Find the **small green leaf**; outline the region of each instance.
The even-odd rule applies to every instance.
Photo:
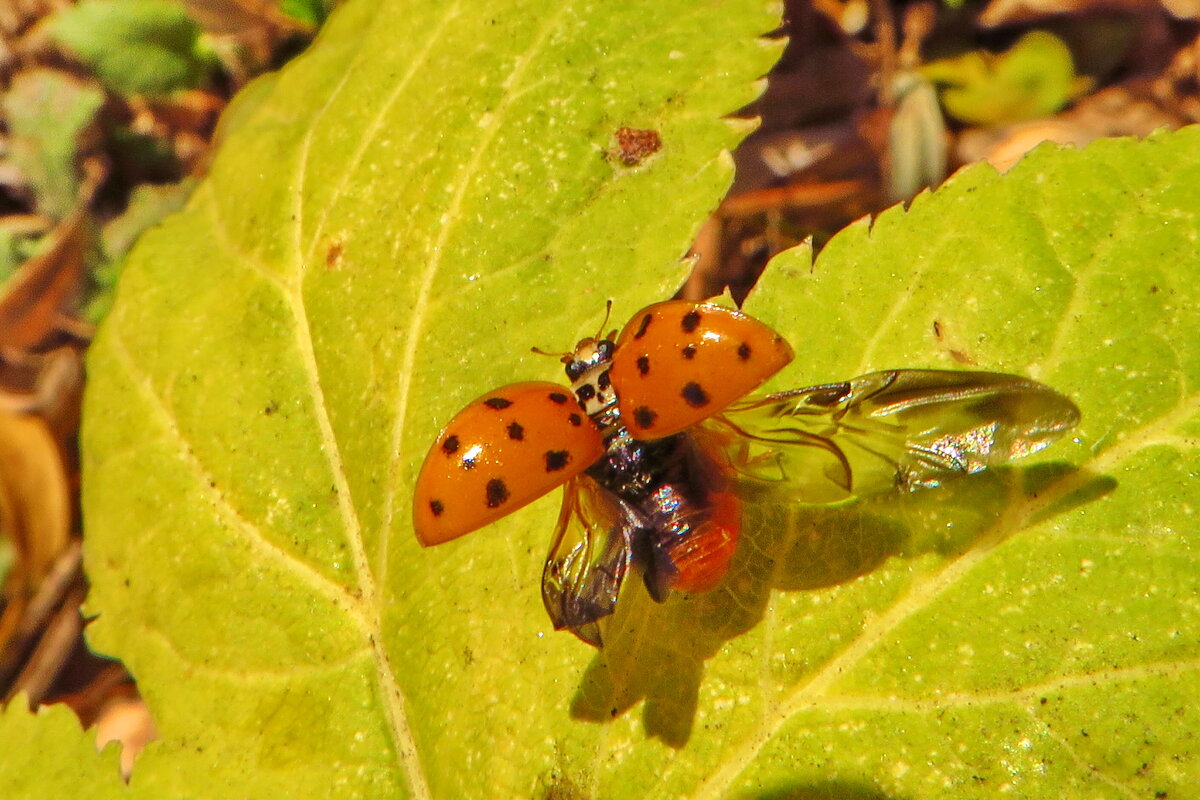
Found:
[[[0,751],[6,755],[0,762],[0,787],[6,800],[34,800],[38,798],[87,798],[97,800],[128,797],[127,788],[121,778],[118,764],[119,746],[110,745],[101,753],[97,753],[95,732],[83,730],[77,717],[66,705],[60,704],[42,707],[36,714],[29,711],[26,696],[21,694],[0,707]]]
[[[12,226],[16,229],[0,224],[0,284],[8,280],[18,267],[22,265],[26,260],[36,254],[41,244],[41,239],[21,226]]]
[[[974,51],[955,58],[932,62],[921,69],[928,79],[943,86],[942,100],[947,112],[965,122],[975,124],[998,125],[1047,116],[1056,112],[1091,85],[1090,79],[1076,77],[1071,52],[1065,43],[1052,33],[1034,30],[1024,35],[1005,53],[993,56]]]
[[[100,90],[65,73],[47,69],[28,69],[17,73],[3,99],[3,113],[10,133],[11,159],[29,180],[34,190],[38,212],[60,220],[74,207],[79,183],[79,154],[81,136],[92,124],[105,96]]]
[[[181,209],[195,186],[195,181],[189,179],[177,184],[152,185],[148,184],[140,185],[132,191],[125,211],[105,224],[101,236],[101,245],[106,257],[112,259],[124,257],[138,236],[170,214]]]
[[[296,20],[316,27],[322,25],[332,8],[332,0],[280,0],[279,7],[282,12]]]
[[[51,31],[55,38],[91,68],[108,88],[120,94],[164,95],[176,90],[197,87],[205,78],[212,65],[200,43],[200,29],[179,4],[163,0],[85,0],[77,5],[63,10],[54,19]]]
[[[134,189],[124,212],[107,223],[102,230],[100,243],[103,261],[92,273],[94,288],[84,313],[85,318],[97,323],[107,312],[112,302],[114,289],[124,263],[126,254],[138,236],[170,214],[182,209],[195,186],[195,180],[188,179],[178,184],[142,185]]]

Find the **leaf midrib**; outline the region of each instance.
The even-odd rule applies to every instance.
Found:
[[[338,507],[357,582],[357,596],[342,588],[347,615],[357,620],[369,643],[392,743],[407,777],[413,796],[419,800],[429,800],[431,794],[405,709],[406,699],[396,680],[385,646],[378,590],[365,549],[361,526],[355,508],[341,452],[328,412],[299,277],[289,282],[259,262],[253,255],[240,250],[229,237],[215,200],[209,195],[208,200],[215,239],[232,257],[278,291],[286,303],[295,324],[294,336],[313,406],[315,419],[330,473],[336,489]]]

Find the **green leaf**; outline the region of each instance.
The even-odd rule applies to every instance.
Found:
[[[904,499],[902,519],[921,522],[880,545],[879,525],[857,527],[861,513],[840,521],[839,533],[791,547],[833,565],[899,554],[862,578],[824,591],[773,594],[763,622],[721,655],[705,668],[729,675],[758,663],[763,682],[745,689],[757,711],[717,759],[720,767],[699,798],[756,785],[811,786],[842,779],[892,795],[937,798],[991,797],[1007,790],[1027,798],[1176,796],[1200,780],[1200,757],[1192,734],[1200,720],[1191,699],[1200,655],[1193,510],[1200,498],[1194,478],[1200,470],[1200,294],[1195,240],[1200,233],[1200,128],[1146,140],[1099,141],[1083,152],[1042,147],[1002,178],[986,165],[962,171],[938,192],[845,231],[830,242],[813,268],[801,252],[776,258],[750,310],[785,331],[820,337],[784,382],[820,381],[894,364],[952,367],[961,362],[1029,375],[1068,393],[1084,413],[1075,438],[1041,453],[1039,461],[1069,463],[997,476],[995,493],[965,487]]]
[[[279,5],[280,11],[294,19],[313,26],[319,26],[325,21],[332,7],[332,0],[280,0]]]
[[[163,739],[136,767],[133,788],[155,796],[232,797],[522,796],[553,783],[561,767],[577,773],[606,731],[568,718],[569,696],[592,654],[568,636],[549,636],[536,587],[553,500],[475,540],[482,551],[455,546],[421,552],[409,527],[409,487],[421,456],[440,424],[471,397],[516,375],[557,375],[561,365],[528,352],[531,345],[559,346],[595,330],[609,296],[625,309],[667,295],[683,280],[688,243],[732,180],[728,152],[752,126],[720,118],[754,99],[781,45],[760,40],[779,20],[762,0],[699,4],[684,0],[623,5],[512,0],[479,8],[435,3],[347,3],[331,16],[317,43],[274,81],[260,86],[186,210],[143,237],[130,256],[114,306],[91,353],[85,432],[87,557],[96,621],[88,630],[97,649],[119,654],[139,680]],[[658,131],[662,147],[630,167],[611,154],[620,128]]]
[[[1071,51],[1061,39],[1049,32],[1034,30],[1024,35],[1005,53],[993,57],[974,51],[955,58],[932,62],[920,70],[929,80],[943,85],[942,100],[948,113],[965,122],[975,124],[998,125],[1043,117],[1055,113],[1092,84],[1090,79],[1076,77]]]
[[[123,266],[126,254],[138,236],[170,214],[180,210],[194,189],[195,181],[189,178],[179,183],[158,185],[144,184],[132,190],[125,212],[106,223],[101,233],[100,244],[104,261],[92,272],[93,290],[84,313],[87,319],[96,322],[106,314],[112,304],[114,288]]]
[[[0,224],[0,284],[8,280],[16,270],[29,258],[36,254],[41,243],[27,227],[19,222],[11,227]]]
[[[203,81],[211,67],[211,62],[200,42],[200,28],[179,4],[163,0],[85,0],[76,6],[68,7],[55,16],[51,30],[56,40],[86,63],[107,87],[120,94],[164,95],[176,90],[196,87]]]
[[[36,714],[29,711],[25,694],[20,694],[0,709],[0,751],[6,754],[0,761],[0,786],[4,797],[14,799],[85,797],[96,800],[125,797],[128,793],[120,775],[118,763],[119,747],[109,746],[101,753],[97,754],[95,732],[82,730],[77,716],[63,704],[42,707]]]
[[[10,133],[11,158],[29,180],[34,190],[36,205],[39,212],[56,219],[64,218],[74,206],[79,182],[79,153],[81,136],[91,126],[104,99],[104,94],[95,87],[62,72],[46,69],[29,69],[17,72],[3,99],[3,114]]]
[[[182,209],[194,186],[194,180],[186,179],[180,183],[159,185],[145,184],[135,187],[131,193],[125,211],[105,224],[101,236],[101,245],[105,256],[110,259],[122,258],[141,234],[170,214]]]
[[[1027,467],[993,471],[934,491],[819,508],[753,502],[732,574],[719,591],[656,605],[631,581],[602,654],[548,628],[537,585],[557,506],[553,495],[476,534],[427,551],[415,545],[408,521],[410,483],[438,427],[474,395],[507,381],[554,377],[560,365],[526,349],[563,347],[596,330],[610,296],[621,317],[670,293],[682,275],[675,261],[729,179],[728,160],[714,155],[738,136],[718,115],[745,102],[775,52],[751,38],[773,24],[755,3],[720,8],[654,3],[617,15],[583,6],[489,8],[495,15],[350,2],[333,15],[316,48],[288,68],[235,129],[188,210],[144,237],[132,255],[114,308],[91,352],[84,438],[87,565],[93,584],[93,644],[126,660],[153,709],[163,740],[138,762],[132,789],[150,796],[715,797],[1120,797],[1182,794],[1200,778],[1192,687],[1200,640],[1194,551],[1200,362],[1197,261],[1200,131],[1035,153],[1003,178],[985,166],[960,172],[945,188],[833,238],[814,267],[802,251],[778,258],[750,305],[802,354],[774,387],[819,383],[885,367],[971,367],[1027,373],[1069,394],[1084,411],[1077,438],[1048,449]],[[606,156],[618,127],[659,130],[664,147],[634,168]]]

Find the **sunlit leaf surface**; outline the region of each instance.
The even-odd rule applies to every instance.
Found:
[[[520,372],[553,377],[560,366],[528,348],[565,346],[596,327],[608,296],[624,307],[668,294],[682,279],[688,242],[733,178],[728,154],[751,124],[721,118],[754,99],[781,46],[758,38],[778,25],[777,9],[759,0],[722,3],[646,2],[621,7],[587,3],[347,3],[333,17],[316,46],[239,109],[210,175],[185,211],[146,237],[131,255],[112,312],[92,352],[86,431],[88,573],[94,578],[92,643],[120,655],[138,679],[163,737],[140,760],[133,786],[158,797],[522,797],[556,784],[563,768],[575,775],[606,731],[569,719],[569,696],[591,653],[547,631],[537,589],[551,500],[495,531],[429,552],[418,548],[409,524],[411,479],[437,428],[468,399]],[[629,165],[614,152],[621,129],[657,132],[660,148]]]
[[[293,65],[241,121],[190,208],[137,247],[89,366],[85,504],[95,646],[123,658],[140,681],[164,739],[140,760],[132,790],[154,797],[780,797],[899,798],[1184,796],[1200,777],[1192,733],[1200,724],[1192,697],[1200,638],[1194,541],[1200,377],[1197,130],[1073,151],[1040,150],[1003,179],[986,167],[967,170],[934,195],[835,237],[813,268],[803,251],[780,257],[748,307],[791,340],[799,357],[770,388],[810,385],[891,367],[992,369],[1031,376],[1069,395],[1084,412],[1076,434],[1018,467],[981,473],[934,490],[820,507],[754,502],[730,580],[715,593],[653,605],[632,581],[603,654],[549,629],[537,587],[558,498],[552,495],[488,530],[422,551],[409,529],[409,486],[437,427],[482,390],[511,380],[554,378],[559,365],[527,348],[559,349],[594,331],[611,296],[618,318],[671,293],[681,274],[676,260],[730,178],[719,149],[735,144],[738,128],[717,118],[747,101],[777,51],[754,39],[774,22],[756,2],[647,4],[623,11],[577,3],[407,8],[351,2],[336,13],[317,48]],[[659,130],[663,149],[631,168],[608,155],[618,127]]]

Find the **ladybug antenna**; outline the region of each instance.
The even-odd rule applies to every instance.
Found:
[[[597,331],[595,338],[597,340],[602,339],[604,330],[609,320],[613,303],[611,299],[606,300],[606,308],[605,315]]]
[[[572,354],[567,352],[559,352],[557,353],[544,351],[537,347],[531,347],[531,352],[543,356],[553,357],[558,359],[564,364],[569,363],[572,359]]]

